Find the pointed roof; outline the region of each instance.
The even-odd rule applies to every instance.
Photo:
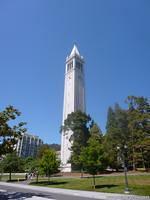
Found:
[[[80,56],[80,54],[78,50],[76,45],[74,44],[73,48],[71,52],[70,56],[76,55]]]

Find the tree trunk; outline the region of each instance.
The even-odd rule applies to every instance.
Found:
[[[37,172],[36,177],[36,183],[38,183],[38,179],[39,175]]]
[[[136,171],[135,160],[135,156],[134,158],[135,154],[135,151],[134,146],[132,150],[133,150],[133,161],[132,159],[133,165],[133,171]]]
[[[146,171],[145,160],[144,161],[143,150],[141,146],[140,151],[141,149],[142,161],[144,170]]]
[[[95,175],[93,175],[93,188],[95,191]]]
[[[3,171],[1,171],[0,180],[1,182],[3,175]]]
[[[83,169],[81,167],[81,178],[83,178]]]
[[[132,153],[133,153],[132,157],[133,155],[132,160],[133,164],[132,162],[133,170],[134,172],[136,170],[135,161],[135,153],[134,142],[133,131],[132,134]]]
[[[50,174],[48,174],[48,182],[50,185]]]
[[[11,170],[9,173],[9,181],[11,181]]]

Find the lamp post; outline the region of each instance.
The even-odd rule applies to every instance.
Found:
[[[127,145],[124,145],[122,149],[122,151],[120,151],[123,157],[123,162],[124,172],[125,184],[125,188],[124,193],[128,194],[129,192],[130,194],[128,186],[127,170]],[[117,150],[120,150],[120,148],[121,147],[117,146]]]

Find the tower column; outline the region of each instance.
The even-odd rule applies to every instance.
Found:
[[[66,59],[65,82],[64,89],[64,96],[63,113],[63,117],[62,126],[64,123],[64,121],[70,113],[79,110],[83,112],[85,112],[85,94],[84,75],[84,62],[83,58],[80,54],[75,44],[70,54]],[[61,163],[62,171],[65,172],[71,172],[71,163],[69,163],[69,162],[71,155],[71,145],[70,138],[73,133],[70,129],[69,131],[63,132],[62,130],[61,137]]]

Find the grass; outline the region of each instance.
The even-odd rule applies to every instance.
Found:
[[[58,188],[70,189],[81,190],[93,191],[93,189],[92,185],[93,181],[92,178],[77,178],[79,177],[71,178],[66,178],[60,177],[62,178],[51,178],[49,183],[47,179],[41,178],[39,179],[39,183],[37,184],[34,182],[30,184],[36,185],[49,187]],[[124,176],[114,176],[110,175],[112,176],[104,176],[96,177],[96,187],[95,191],[100,192],[123,193],[124,193],[124,187],[125,189],[124,180]],[[130,194],[142,195],[146,196],[150,196],[150,175],[128,175],[128,180],[129,184]],[[12,182],[17,181],[21,181],[25,179],[25,175],[12,175]],[[8,181],[9,177],[8,175],[3,175],[1,181]]]
[[[51,178],[49,183],[46,179],[41,180],[40,179],[38,184],[37,185],[34,181],[30,184],[36,185],[49,187],[58,188],[70,189],[81,190],[93,191],[92,182],[93,181],[92,178]],[[101,177],[96,177],[96,186],[95,191],[100,192],[120,193],[124,193],[124,187],[125,189],[124,181],[124,177],[122,176],[99,176]],[[150,196],[150,175],[131,175],[133,176],[128,176],[128,178],[130,194],[139,195]]]
[[[22,181],[25,180],[25,176],[23,175],[12,175],[11,178],[12,179],[11,182],[14,182],[20,180],[18,181]],[[8,181],[9,179],[9,175],[2,175],[0,181]]]

